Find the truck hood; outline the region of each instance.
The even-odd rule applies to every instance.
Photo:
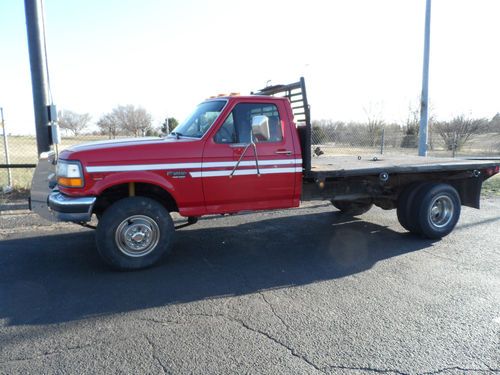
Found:
[[[98,141],[74,145],[66,149],[67,151],[72,152],[88,151],[97,150],[110,149],[122,147],[127,147],[137,145],[144,145],[154,143],[167,143],[173,141],[177,141],[177,139],[172,137],[167,138],[151,137],[142,137],[140,138],[129,138],[109,140]]]
[[[79,160],[85,165],[99,165],[129,163],[130,164],[138,164],[158,162],[173,158],[178,159],[196,157],[200,159],[201,155],[196,155],[201,152],[202,147],[189,147],[190,144],[200,142],[200,139],[167,137],[166,138],[150,137],[143,138],[134,138],[106,141],[100,141],[71,146],[60,153],[60,158],[70,160]]]

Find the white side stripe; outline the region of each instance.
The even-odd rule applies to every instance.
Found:
[[[218,170],[214,171],[190,172],[190,173],[193,178],[206,177],[212,177],[229,176],[232,171],[230,170]],[[293,167],[291,168],[272,168],[260,169],[260,174],[270,174],[293,173],[297,173],[302,172],[302,167]],[[257,169],[237,169],[233,175],[257,175]]]
[[[301,164],[303,159],[283,159],[281,160],[258,160],[258,164],[263,166],[274,165],[286,165]],[[233,167],[238,163],[235,161],[228,162],[206,162],[202,163],[202,168],[226,167]],[[239,166],[256,166],[255,159],[250,161],[241,161]]]
[[[149,170],[168,170],[191,169],[219,168],[222,167],[234,167],[237,162],[235,161],[230,161],[226,162],[217,162],[195,163],[182,163],[160,164],[143,164],[100,166],[86,166],[87,173],[106,172],[142,171]],[[281,159],[279,160],[259,160],[259,165],[265,166],[274,165],[286,165],[301,164],[303,159]],[[239,166],[256,166],[255,160],[250,161],[244,161],[240,162]]]
[[[153,164],[131,165],[126,165],[104,166],[90,166],[86,167],[87,172],[91,173],[96,172],[112,172],[133,171],[156,170],[186,169],[201,169],[201,163],[177,163],[173,164]]]

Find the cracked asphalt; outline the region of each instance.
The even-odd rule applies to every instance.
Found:
[[[358,374],[367,373],[410,374],[477,374],[500,373],[500,198],[482,199],[483,210],[464,208],[460,222],[453,234],[438,242],[424,240],[404,232],[397,222],[394,212],[376,208],[359,218],[345,218],[328,203],[310,203],[299,209],[209,218],[177,231],[174,252],[154,268],[138,272],[114,272],[101,263],[95,248],[93,231],[69,224],[51,224],[23,211],[0,215],[0,374],[148,373],[153,374]]]

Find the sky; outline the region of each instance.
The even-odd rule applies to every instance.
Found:
[[[380,117],[389,122],[405,122],[411,105],[416,107],[421,90],[425,0],[311,0],[307,1],[283,0],[207,0],[44,0],[45,20],[51,87],[56,108],[91,114],[93,123],[117,105],[131,104],[143,107],[153,115],[153,126],[159,126],[167,115],[182,119],[200,102],[212,95],[233,92],[248,93],[264,87],[269,80],[273,84],[296,82],[301,75],[305,77],[313,119],[330,119],[344,121],[365,121],[368,115]],[[445,120],[460,114],[490,118],[500,111],[500,0],[433,0],[432,8],[429,98],[434,117]],[[24,2],[19,0],[0,0],[0,105],[4,110],[7,132],[14,134],[35,133],[24,7]]]

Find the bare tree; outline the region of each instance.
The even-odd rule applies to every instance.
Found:
[[[401,147],[406,148],[416,148],[418,145],[419,123],[419,109],[415,106],[410,103],[408,107],[408,115],[406,120],[404,124],[404,130],[405,134],[403,138],[401,143]]]
[[[493,132],[500,132],[500,113],[496,113],[490,121],[490,128],[489,130]]]
[[[479,134],[487,127],[488,123],[487,119],[472,119],[468,118],[463,115],[460,115],[447,122],[439,122],[434,125],[435,129],[444,141],[446,146],[447,150],[460,150],[474,135]]]
[[[131,134],[135,136],[144,136],[152,127],[152,117],[145,109],[141,107],[137,107],[137,108],[132,105],[128,105],[124,106],[119,106],[113,109],[111,113],[113,117],[117,122],[120,130],[127,134]]]
[[[102,134],[107,134],[109,138],[110,139],[114,139],[118,135],[120,126],[119,125],[118,120],[114,117],[112,113],[109,113],[104,115],[98,120],[97,125],[99,127]]]
[[[91,116],[87,113],[83,114],[79,114],[75,112],[68,110],[58,111],[58,123],[60,128],[64,130],[70,131],[75,137],[79,135],[87,126],[91,118]]]
[[[385,123],[382,116],[381,104],[377,105],[378,109],[375,109],[371,103],[368,108],[364,108],[364,111],[367,118],[367,131],[369,139],[369,142],[372,147],[376,146],[377,142],[377,138],[381,135]]]
[[[403,121],[403,125],[404,135],[401,142],[401,147],[406,148],[417,148],[420,128],[420,99],[418,99],[414,102],[410,102],[408,106],[408,113],[407,118]],[[433,126],[435,119],[434,112],[434,108],[430,102],[428,108],[428,143],[431,150],[434,148],[433,131]]]

